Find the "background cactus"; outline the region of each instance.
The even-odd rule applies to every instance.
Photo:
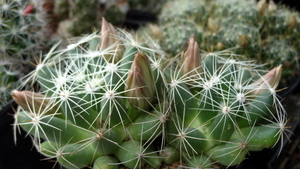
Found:
[[[54,15],[53,20],[55,20],[58,25],[57,31],[60,37],[69,37],[78,36],[83,34],[90,33],[95,29],[99,29],[101,25],[101,17],[105,16],[114,24],[121,26],[124,21],[127,12],[129,7],[127,3],[120,1],[99,1],[93,0],[85,2],[85,1],[76,0],[68,1],[64,0],[62,1],[58,0],[53,0],[51,3],[54,5],[52,6]]]
[[[48,44],[45,42],[46,36],[42,33],[42,29],[44,25],[44,22],[40,20],[41,14],[42,14],[34,1],[6,0],[2,0],[0,3],[0,80],[1,84],[0,109],[11,99],[10,92],[19,84],[18,80],[28,73],[33,67],[32,63],[36,61],[34,60],[39,57],[41,51],[45,51]],[[38,11],[40,15],[35,15]]]
[[[240,59],[248,60],[251,59],[256,60],[261,64],[266,64],[266,68],[270,69],[281,64],[283,68],[283,78],[280,86],[283,87],[298,73],[299,51],[298,43],[299,25],[299,12],[289,8],[281,4],[276,4],[272,1],[261,0],[257,2],[250,0],[233,0],[225,1],[217,0],[209,1],[199,0],[187,1],[177,0],[167,2],[162,9],[159,15],[157,24],[148,26],[140,30],[141,34],[147,30],[149,34],[157,36],[152,36],[157,43],[161,44],[162,48],[172,56],[185,48],[191,33],[194,34],[199,44],[200,48],[211,51],[233,48],[235,53],[244,56]]]
[[[1,109],[12,99],[11,95],[11,91],[16,88],[20,85],[17,81],[18,79],[18,75],[14,74],[10,74],[8,71],[7,73],[1,65],[0,67],[0,109]]]
[[[64,49],[58,49],[54,46],[32,73],[31,80],[37,79],[42,91],[12,91],[13,98],[21,107],[20,111],[15,115],[16,124],[32,135],[36,147],[44,154],[50,158],[56,158],[60,164],[68,168],[82,168],[91,165],[94,169],[104,166],[115,168],[121,165],[131,168],[142,168],[146,166],[153,168],[159,168],[163,162],[167,164],[179,161],[181,166],[185,164],[192,168],[209,168],[216,164],[227,166],[236,165],[243,161],[249,151],[259,151],[265,148],[271,148],[284,137],[286,115],[276,95],[276,88],[281,77],[281,66],[275,68],[268,72],[262,70],[261,66],[249,61],[239,61],[239,57],[227,51],[206,53],[200,51],[193,35],[190,39],[187,50],[182,52],[181,57],[166,58],[164,52],[157,49],[150,39],[139,39],[134,35],[121,29],[116,29],[103,19],[101,34],[96,32],[69,45]]]
[[[47,18],[49,23],[54,29],[56,33],[54,37],[59,39],[61,38],[81,36],[83,34],[89,34],[96,30],[100,29],[101,25],[101,18],[104,17],[108,20],[113,24],[120,27],[126,27],[131,25],[129,24],[134,24],[139,25],[144,23],[139,21],[135,18],[130,18],[128,13],[131,11],[143,11],[140,13],[146,13],[149,15],[158,13],[164,1],[127,0],[91,0],[87,1],[73,0],[44,0],[40,2],[43,4],[47,4],[40,8],[51,12],[51,16]]]

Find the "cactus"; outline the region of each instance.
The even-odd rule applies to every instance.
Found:
[[[211,51],[218,50],[224,50],[230,48],[234,48],[234,53],[244,56],[240,59],[248,60],[250,59],[257,60],[259,64],[266,64],[266,69],[270,69],[281,64],[283,68],[283,77],[281,81],[280,87],[286,86],[297,73],[299,66],[298,64],[299,60],[299,42],[299,12],[290,9],[281,4],[276,4],[272,1],[261,0],[257,2],[250,0],[230,0],[226,1],[218,0],[208,1],[198,0],[188,1],[176,0],[174,1],[168,1],[162,9],[159,15],[157,24],[155,26],[151,25],[141,29],[140,32],[147,31],[162,48],[171,56],[177,54],[182,50],[186,48],[185,44],[191,34],[195,35],[196,39],[199,43],[200,48]],[[159,36],[155,36],[159,32]]]
[[[0,21],[1,36],[0,42],[1,48],[0,53],[3,59],[7,62],[9,57],[10,59],[13,58],[16,65],[21,64],[29,60],[32,61],[29,57],[30,56],[32,57],[39,54],[38,50],[42,47],[39,40],[40,37],[36,36],[43,23],[36,18],[35,13],[36,7],[33,2],[29,1],[4,0],[0,2]]]
[[[115,28],[103,18],[101,33],[96,32],[81,39],[69,45],[64,49],[56,49],[57,45],[52,48],[42,61],[31,74],[30,78],[39,84],[41,91],[13,91],[12,96],[21,108],[15,115],[16,125],[22,128],[31,135],[36,146],[43,154],[50,158],[56,158],[60,164],[68,168],[81,168],[89,166],[97,169],[102,167],[109,168],[117,168],[124,166],[131,168],[141,168],[145,167],[158,168],[164,163],[171,164],[179,161],[181,166],[192,168],[209,168],[216,163],[226,166],[234,166],[242,162],[249,151],[259,151],[265,148],[271,148],[282,139],[286,131],[285,126],[286,115],[279,100],[276,96],[276,91],[281,75],[281,66],[276,67],[267,73],[251,61],[239,61],[238,56],[227,51],[208,53],[200,51],[193,35],[190,39],[187,50],[182,52],[180,57],[166,58],[164,52],[156,48],[150,39],[140,39],[133,34],[124,30]]]
[[[259,74],[256,65],[250,62],[238,61],[232,54],[229,59],[224,59],[217,53],[204,53],[202,63],[199,60],[200,55],[197,48],[197,44],[194,37],[191,37],[187,51],[181,55],[183,59],[182,65],[175,70],[168,81],[170,81],[170,96],[171,104],[174,108],[172,116],[173,120],[168,121],[167,129],[173,129],[168,131],[167,142],[178,149],[183,159],[187,161],[191,161],[196,158],[208,158],[225,166],[236,165],[244,160],[249,151],[258,151],[264,148],[270,148],[278,141],[280,133],[284,132],[284,112],[280,112],[277,106],[278,101],[275,95],[275,90],[281,77],[281,66],[275,68],[263,76]],[[197,164],[198,168],[210,164],[207,160],[203,160],[203,164]],[[189,167],[194,167],[195,163],[191,163]],[[276,123],[269,121],[271,117]],[[201,160],[196,160],[200,163]]]
[[[18,76],[17,74],[12,74],[14,73],[9,72],[6,70],[0,64],[0,110],[12,99],[11,95],[11,91],[19,86],[20,84],[17,82]]]
[[[32,1],[8,0],[2,0],[0,3],[0,80],[1,87],[0,102],[0,110],[11,98],[11,92],[16,86],[20,85],[18,81],[33,68],[31,62],[40,55],[40,52],[46,49],[45,36],[39,36],[44,23],[42,22],[36,14],[39,10],[36,4]]]

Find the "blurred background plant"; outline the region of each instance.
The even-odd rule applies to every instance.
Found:
[[[130,28],[134,27],[138,27],[142,23],[147,21],[147,18],[151,20],[155,20],[155,14],[159,13],[163,3],[165,0],[160,1],[160,0],[147,1],[145,0],[91,0],[87,1],[77,0],[42,0],[50,4],[46,8],[53,12],[52,23],[57,26],[56,30],[59,37],[64,37],[62,38],[70,37],[79,36],[83,34],[90,33],[95,30],[99,30],[101,26],[101,18],[104,17],[114,25],[120,27],[128,27]]]
[[[279,88],[285,87],[291,80],[295,76],[299,74],[299,41],[300,23],[299,12],[281,4],[276,4],[271,0],[267,1],[263,0],[256,1],[252,0],[214,0],[210,1],[200,0],[191,0],[191,1],[177,0],[173,1],[168,1],[162,8],[161,12],[158,16],[158,22],[155,24],[151,24],[139,30],[143,35],[146,32],[170,55],[178,54],[179,51],[185,48],[190,34],[195,34],[196,39],[199,43],[199,47],[206,50],[213,51],[221,50],[231,48],[234,53],[238,54],[242,58],[246,60],[252,59],[261,64],[265,64],[266,68],[269,69],[275,66],[283,65],[283,77]]]
[[[43,39],[39,35],[39,31],[43,26],[43,22],[35,15],[37,11],[33,1],[1,0],[0,5],[0,83],[1,87],[0,98],[0,109],[11,99],[10,94],[11,90],[17,87],[18,82],[17,81],[27,73],[32,67],[31,62],[40,55],[40,50],[42,50],[45,45],[42,43]]]

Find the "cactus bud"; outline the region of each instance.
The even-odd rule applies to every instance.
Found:
[[[261,77],[261,78],[254,82],[250,85],[252,90],[250,94],[257,95],[258,95],[265,91],[269,88],[271,87],[271,89],[276,89],[278,85],[281,78],[282,72],[282,65],[280,65],[274,68],[266,74]]]
[[[219,28],[219,27],[215,20],[214,20],[210,18],[208,20],[208,30],[213,33],[217,32]]]
[[[150,62],[146,54],[139,52],[135,55],[135,56],[130,70],[126,84],[126,96],[129,97],[129,103],[134,106],[144,109],[144,108],[148,107],[152,100],[155,92],[155,82],[152,73],[150,65]]]
[[[289,17],[287,23],[288,21],[287,25],[288,24],[289,29],[293,29],[297,27],[297,18],[296,13],[292,13]]]
[[[100,49],[101,50],[105,50],[110,49],[108,50],[113,52],[108,52],[108,54],[105,54],[104,57],[105,57],[107,61],[116,63],[117,62],[120,60],[121,60],[124,50],[124,48],[121,44],[120,40],[118,39],[117,38],[117,34],[116,30],[112,24],[108,23],[105,19],[106,18],[102,18],[101,38]]]
[[[163,33],[161,29],[160,31],[160,29],[157,25],[151,24],[150,23],[149,27],[151,31],[151,32],[155,38],[159,38],[163,37]]]
[[[201,65],[201,60],[200,51],[198,45],[198,44],[195,40],[194,34],[190,39],[188,43],[188,47],[186,51],[182,54],[181,59],[182,66],[182,70],[181,70],[183,75],[187,75],[191,77],[192,76],[201,72],[202,72]]]
[[[34,5],[35,4],[31,3],[29,4],[24,8],[23,12],[23,16],[25,16],[25,17],[32,13],[34,10]]]
[[[219,50],[224,49],[224,46],[222,42],[218,42],[217,45],[217,49]]]
[[[29,91],[21,91],[13,90],[12,93],[13,100],[25,110],[31,112],[38,112],[46,110],[45,113],[53,114],[57,112],[54,111],[59,109],[50,103],[51,100],[45,96],[46,95],[36,93]]]
[[[244,34],[242,35],[238,35],[238,43],[241,47],[246,48],[248,45],[249,44],[249,40],[247,39],[249,39],[248,35]]]
[[[257,6],[258,11],[260,16],[263,15],[264,12],[267,7],[267,3],[266,0],[259,0]]]
[[[274,1],[272,0],[270,0],[268,6],[268,11],[271,12],[278,10],[277,9],[277,7]]]

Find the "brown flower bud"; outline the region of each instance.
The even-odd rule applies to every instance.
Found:
[[[269,0],[268,9],[269,12],[272,12],[277,10],[277,7],[274,1],[273,0]]]
[[[294,13],[290,14],[290,15],[287,22],[289,29],[293,29],[296,28],[298,23],[297,22],[297,17],[296,13]]]
[[[282,71],[282,65],[281,65],[274,68],[264,75],[259,79],[251,84],[251,90],[252,90],[250,94],[253,95],[258,95],[267,90],[270,89],[270,88],[275,90],[278,86],[279,83],[281,79]]]
[[[144,109],[148,107],[152,101],[155,93],[155,81],[153,77],[149,59],[147,55],[141,52],[138,52],[135,56],[133,63],[129,72],[128,78],[126,84],[126,96],[130,99],[128,99],[130,104],[139,108]]]
[[[116,63],[117,62],[120,60],[121,60],[124,50],[124,46],[122,46],[121,40],[117,38],[117,34],[116,30],[112,24],[108,23],[105,19],[106,18],[102,18],[101,37],[100,50],[102,51],[107,50],[108,53],[104,55],[107,61]]]
[[[57,113],[58,107],[53,104],[52,103],[50,98],[42,94],[36,93],[29,91],[19,91],[15,90],[13,91],[12,92],[12,97],[14,101],[26,111],[35,113],[39,113],[52,114]]]
[[[188,47],[186,51],[181,55],[182,70],[181,71],[183,75],[187,75],[191,77],[202,72],[201,63],[201,58],[200,51],[198,45],[198,44],[195,40],[194,34],[190,39],[188,43]]]
[[[263,15],[267,7],[267,3],[266,0],[259,0],[257,4],[257,8],[260,16]]]
[[[238,42],[239,46],[244,47],[242,48],[247,48],[249,44],[249,40],[248,35],[244,34],[240,35],[238,35]]]

